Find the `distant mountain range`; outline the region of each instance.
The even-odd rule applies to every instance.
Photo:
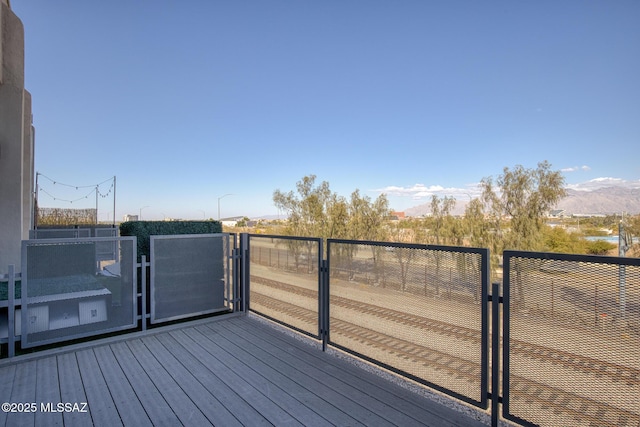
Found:
[[[561,200],[557,207],[559,209],[563,209],[568,214],[609,214],[620,213],[640,214],[640,188],[612,187],[608,187],[589,191],[585,191],[567,190],[567,196]]]
[[[640,214],[640,188],[631,188],[614,186],[586,191],[581,191],[570,189],[567,190],[567,196],[558,203],[556,209],[561,209],[565,211],[565,215],[580,214],[605,214],[605,215],[625,212],[631,214]],[[422,216],[430,213],[430,202],[425,204],[419,205],[405,210],[406,216]],[[453,212],[454,215],[463,215],[468,201],[464,201],[458,200]]]

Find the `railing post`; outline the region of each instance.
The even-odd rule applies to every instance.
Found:
[[[146,273],[146,255],[141,255],[141,298],[142,296],[141,305],[141,309],[142,329],[144,332],[147,328],[147,305],[146,278],[147,274]]]
[[[320,307],[320,334],[322,341],[322,350],[326,352],[328,341],[329,319],[329,265],[328,260],[322,260],[320,266],[321,276],[320,297],[319,295]]]
[[[491,353],[492,357],[491,394],[491,423],[492,427],[498,427],[500,395],[499,386],[500,388],[500,304],[501,300],[500,293],[500,283],[493,283],[491,299],[492,303],[492,348]]]
[[[489,396],[489,382],[490,376],[489,357],[491,345],[490,340],[490,331],[491,325],[489,319],[489,301],[491,301],[491,295],[489,295],[490,287],[490,273],[489,262],[490,254],[488,249],[485,249],[481,258],[481,285],[479,291],[475,291],[475,296],[480,303],[481,311],[481,320],[482,324],[481,333],[481,390],[482,394],[481,401],[481,407],[488,410],[489,404],[488,400]]]
[[[8,266],[8,321],[7,325],[8,339],[8,358],[14,357],[15,353],[15,265],[12,264]]]
[[[238,287],[240,302],[240,309],[243,313],[247,314],[250,307],[250,301],[249,297],[250,293],[250,254],[249,233],[241,233],[240,236],[241,268],[240,277],[240,282]]]
[[[227,288],[227,299],[229,302],[233,313],[234,312],[240,311],[240,279],[241,275],[242,263],[241,253],[240,249],[235,247],[235,238],[234,240],[234,247],[232,250],[232,256],[231,254],[233,269],[232,286]]]

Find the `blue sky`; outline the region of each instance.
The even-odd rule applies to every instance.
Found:
[[[356,188],[373,199],[386,192],[394,209],[401,210],[427,202],[432,194],[467,200],[482,177],[497,177],[506,166],[534,167],[544,159],[563,172],[571,188],[590,188],[610,182],[640,188],[640,1],[381,1],[374,0],[130,1],[12,0],[11,7],[25,25],[26,87],[32,93],[40,206],[94,208],[96,195],[83,186],[99,185],[99,219],[112,219],[111,177],[116,176],[116,218],[142,212],[144,219],[217,217],[218,197],[232,193],[220,200],[221,217],[244,215],[251,217],[279,214],[272,201],[273,190],[291,191],[303,176],[313,174],[346,197]]]

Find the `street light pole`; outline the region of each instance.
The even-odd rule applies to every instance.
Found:
[[[220,209],[220,200],[225,197],[227,196],[234,195],[230,193],[227,193],[222,196],[218,197],[217,200],[218,218],[218,222],[221,218]]]
[[[139,220],[142,220],[142,210],[147,207],[151,207],[148,205],[144,206],[139,209]]]

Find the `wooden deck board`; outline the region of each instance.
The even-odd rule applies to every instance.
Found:
[[[204,325],[196,329],[201,331],[209,330],[216,334],[211,338],[220,340],[219,345],[230,353],[236,355],[242,362],[251,367],[263,376],[294,395],[297,399],[310,407],[333,425],[363,425],[356,417],[351,416],[360,408],[352,407],[350,411],[335,410],[344,400],[327,386],[290,365],[283,363],[258,347],[234,334],[230,335],[222,333],[215,328]]]
[[[206,424],[206,419],[198,407],[183,388],[186,388],[181,382],[190,382],[194,380],[188,376],[182,376],[180,372],[175,370],[176,361],[167,359],[166,351],[161,348],[154,348],[153,343],[156,337],[150,337],[140,340],[136,340],[129,343],[129,345],[134,354],[146,353],[143,363],[151,379],[162,394],[163,398],[172,409],[182,424],[185,425],[192,421],[199,421]]]
[[[480,422],[405,389],[340,358],[322,351],[251,316],[221,316],[157,329],[17,357],[0,361],[0,402],[35,402],[40,410],[40,403],[88,403],[88,413],[0,413],[0,426],[41,425],[88,426],[119,425],[197,425],[252,426],[257,425],[298,426],[353,425],[438,426],[442,425],[479,426]]]
[[[413,414],[421,423],[426,424],[428,419],[430,425],[437,426],[449,424],[462,425],[468,421],[468,417],[464,414],[453,411],[446,407],[436,404],[426,405],[423,397],[389,382],[385,379],[375,375],[362,376],[362,370],[343,360],[333,357],[328,357],[315,349],[297,340],[291,340],[274,328],[255,328],[253,324],[246,322],[236,322],[231,320],[228,325],[231,330],[242,335],[246,341],[255,344],[267,342],[272,346],[275,342],[277,347],[286,346],[286,353],[291,356],[286,358],[286,362],[305,370],[310,365],[315,367],[321,365],[322,369],[317,372],[320,378],[329,377],[332,387],[337,387],[346,382],[351,386],[350,393],[357,398],[360,393],[353,391],[365,391],[370,396],[382,402],[390,402],[394,408],[406,414]]]
[[[376,419],[366,419],[357,415],[363,415],[363,408],[344,396],[337,393],[332,388],[290,364],[285,363],[268,352],[249,341],[243,339],[235,332],[231,335],[219,333],[220,339],[225,341],[221,344],[246,364],[252,366],[279,383],[283,387],[296,395],[296,397],[304,399],[305,403],[316,409],[334,425],[370,425],[374,422],[384,424],[384,420]],[[196,328],[200,331],[207,328],[216,334],[217,329],[207,326]],[[335,409],[341,407],[340,411]]]
[[[290,341],[268,326],[242,325],[236,322],[230,322],[228,326],[230,330],[240,336],[251,345],[275,348],[286,346],[286,363],[328,385],[335,395],[339,397],[334,404],[337,409],[342,409],[368,424],[390,423],[394,425],[424,425],[428,421],[431,425],[438,426],[447,424],[447,419],[423,410],[420,405],[410,402],[416,395],[400,388],[379,377],[368,375],[364,381],[361,368],[327,355],[296,340]],[[355,403],[359,409],[353,410],[353,405],[344,406],[351,402]],[[283,351],[276,351],[275,354],[282,355]],[[417,401],[424,404],[424,398]],[[207,327],[217,327],[215,324]],[[390,389],[396,392],[391,394]]]
[[[170,344],[172,358],[180,360],[181,364],[175,366],[171,375],[175,375],[176,379],[183,384],[183,388],[188,391],[195,404],[200,407],[211,422],[218,425],[232,426],[253,423],[257,425],[268,425],[262,416],[248,404],[237,397],[233,389],[224,383],[197,358],[186,349],[180,349]]]
[[[10,366],[0,367],[0,400],[2,400],[2,403],[6,402],[10,402],[10,400],[5,398],[6,396],[10,396],[13,385],[15,375],[16,365],[8,365]],[[6,424],[6,420],[8,416],[8,413],[4,411],[0,411],[0,426],[4,426]]]
[[[58,383],[58,370],[56,358],[46,358],[37,360],[36,387],[36,398],[34,402],[40,405],[44,404],[55,405],[61,401],[60,395],[60,391]],[[45,413],[40,410],[35,413],[35,425],[63,426],[63,413],[59,412],[53,413]]]
[[[289,414],[289,416],[306,426],[326,426],[331,424],[319,414],[313,410],[313,406],[307,406],[308,402],[302,402],[296,392],[288,389],[278,382],[275,378],[262,375],[254,364],[247,364],[238,359],[235,354],[230,353],[221,347],[218,343],[208,339],[206,335],[202,335],[197,329],[191,328],[184,331],[184,334],[189,336],[210,352],[210,354],[222,363],[229,369],[240,373],[247,378],[249,383],[262,393],[262,394]]]
[[[158,336],[145,337],[142,342],[156,359],[154,380],[158,382],[158,386],[163,392],[165,398],[175,410],[182,423],[194,425],[205,425],[214,421],[216,415],[211,404],[215,401],[214,396],[205,389],[189,371],[184,368],[180,361],[173,356],[158,340]]]
[[[245,371],[237,371],[232,369],[222,361],[216,357],[210,352],[212,345],[205,342],[200,342],[197,336],[195,340],[191,337],[177,335],[177,337],[182,345],[188,345],[189,339],[198,346],[201,350],[196,349],[192,347],[193,350],[198,352],[198,356],[204,364],[213,368],[218,376],[226,383],[234,389],[238,396],[250,404],[273,425],[297,425],[302,426],[303,424],[290,415],[286,410],[272,400],[271,392],[273,391],[279,394],[276,390],[271,390],[270,385],[262,391],[259,384]],[[187,335],[193,329],[186,329],[184,335]]]
[[[92,421],[95,426],[123,426],[121,421],[114,402],[112,398],[95,355],[92,349],[75,352],[77,366],[81,379],[76,379],[75,374],[71,377],[69,383],[73,380],[78,380],[82,382],[76,386],[78,387],[82,386],[86,397],[83,401],[87,403],[91,415]],[[71,402],[67,396],[61,402]],[[61,363],[62,357],[58,357],[58,362]],[[66,373],[60,373],[66,376]]]
[[[178,425],[179,419],[169,405],[164,404],[166,402],[159,390],[158,390],[125,342],[121,342],[110,345],[119,364],[145,410],[149,418],[154,426],[165,425]]]
[[[124,425],[133,427],[144,426],[151,426],[152,424],[144,408],[120,367],[113,354],[110,346],[97,346],[94,350],[95,355],[109,390],[121,419]]]
[[[13,387],[11,397],[5,401],[19,404],[35,402],[36,394],[36,371],[37,361],[33,360],[26,363],[18,365],[16,369]],[[5,424],[16,427],[34,425],[35,416],[35,412],[24,412],[22,413],[13,412],[9,413]]]
[[[76,353],[65,353],[56,357],[58,366],[58,377],[61,399],[61,403],[79,403],[86,402],[88,405],[88,413],[74,412],[63,412],[64,426],[80,426],[91,425],[92,422],[95,426],[108,425],[96,422],[93,416],[91,403],[87,398],[85,385],[83,382]],[[110,413],[113,418],[112,425],[117,426],[119,421],[115,407]],[[107,399],[108,392],[106,396],[96,396],[99,403],[101,399]]]

